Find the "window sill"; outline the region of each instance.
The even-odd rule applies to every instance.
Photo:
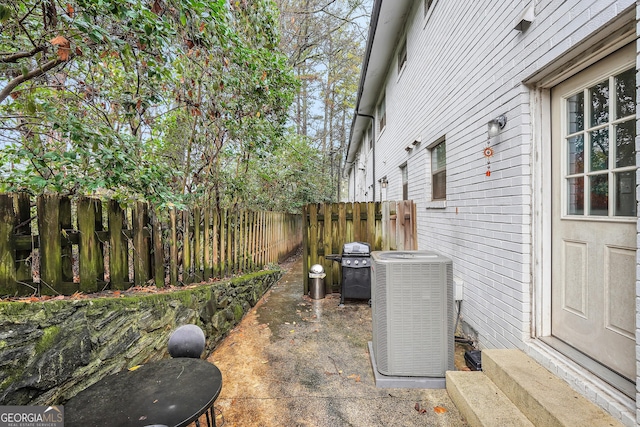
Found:
[[[446,207],[446,200],[433,200],[431,201],[427,201],[426,204],[426,209],[445,209]]]

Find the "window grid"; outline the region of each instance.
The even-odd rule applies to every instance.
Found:
[[[432,194],[432,200],[442,200],[446,199],[446,141],[444,140],[431,148],[431,172]]]
[[[403,199],[401,200],[408,200],[408,171],[407,166],[405,163],[404,165],[400,167],[401,171],[402,181],[402,195]]]
[[[400,74],[403,68],[407,62],[407,45],[406,40],[405,38],[402,44],[398,53],[398,74]]]
[[[379,128],[381,132],[385,127],[386,125],[386,113],[385,98],[383,98],[378,106],[378,116]]]
[[[615,217],[636,217],[635,186],[635,99],[635,70],[632,69],[604,79],[566,98],[564,102],[566,123],[564,132],[565,156],[564,181],[566,198],[565,209],[567,215],[610,218]],[[633,96],[619,102],[619,88],[626,85],[633,88]],[[632,80],[625,84],[624,78]]]

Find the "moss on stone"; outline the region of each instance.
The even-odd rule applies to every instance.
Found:
[[[38,366],[44,358],[59,357],[61,366],[72,356],[76,357],[77,353],[61,351],[59,355],[53,354],[52,349],[62,346],[62,341],[77,336],[68,329],[74,325],[85,329],[81,345],[91,346],[91,351],[83,356],[82,365],[74,369],[71,380],[64,374],[59,379],[60,383],[46,383],[47,394],[54,400],[68,393],[71,383],[86,385],[87,378],[104,376],[108,372],[116,372],[127,365],[144,363],[149,360],[156,360],[166,355],[166,342],[170,333],[179,323],[203,321],[207,332],[210,351],[234,325],[238,323],[250,308],[283,274],[277,270],[263,270],[228,280],[211,282],[203,285],[176,290],[172,292],[137,293],[129,294],[123,291],[119,297],[114,296],[82,299],[53,300],[40,302],[0,302],[0,322],[3,326],[22,325],[31,325],[24,333],[23,343],[17,346],[29,346],[27,354],[29,360],[21,361],[19,367],[6,366],[0,385],[0,391],[8,390],[14,383],[23,384],[31,373],[26,371],[27,367]],[[0,353],[15,347],[13,340],[0,340]],[[119,346],[117,341],[123,338],[118,332],[126,326],[134,329]],[[34,390],[41,385],[42,378],[28,379],[34,382]],[[111,357],[107,360],[100,359],[100,354]]]
[[[30,305],[30,304],[22,302],[0,302],[0,312],[4,316],[8,317],[18,315],[25,311]]]
[[[241,320],[244,315],[244,311],[242,305],[238,304],[236,304],[233,309],[234,311],[234,317],[236,322],[238,322]]]
[[[279,276],[281,274],[281,270],[276,269],[272,270],[262,270],[257,272],[251,273],[235,278],[231,279],[230,284],[235,286],[239,285],[243,285],[247,283],[251,283],[258,278],[262,278],[266,276],[270,276],[275,275]]]
[[[59,326],[51,326],[44,329],[43,334],[38,342],[35,347],[35,351],[38,356],[43,353],[52,346],[55,342],[56,338],[59,334],[61,330]]]
[[[24,367],[17,367],[15,368],[9,369],[7,373],[7,377],[0,383],[0,391],[4,392],[11,384],[20,379],[23,374]]]

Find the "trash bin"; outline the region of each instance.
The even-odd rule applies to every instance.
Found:
[[[323,299],[325,296],[325,286],[324,279],[326,276],[324,269],[321,264],[316,264],[310,267],[309,274],[309,294],[312,299]]]

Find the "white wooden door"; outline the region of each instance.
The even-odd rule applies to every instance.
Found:
[[[552,223],[552,335],[629,379],[635,380],[635,341],[636,189],[635,137],[636,133],[636,80],[634,45],[629,45],[558,85],[552,89],[552,186],[553,190]]]

